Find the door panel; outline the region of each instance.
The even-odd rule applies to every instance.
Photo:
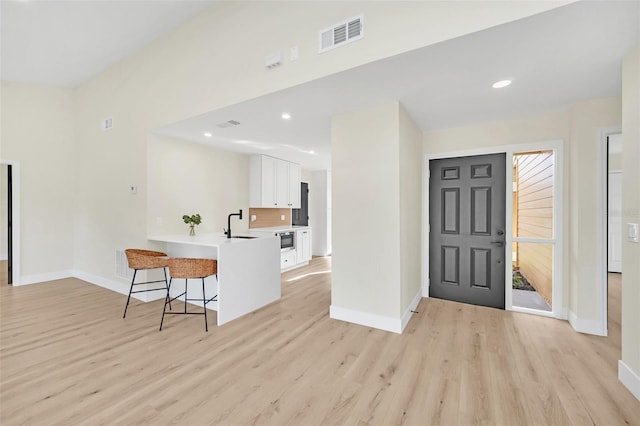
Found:
[[[479,156],[434,160],[430,160],[430,195],[429,199],[430,241],[429,260],[430,296],[455,301],[504,309],[505,303],[505,231],[506,153]]]

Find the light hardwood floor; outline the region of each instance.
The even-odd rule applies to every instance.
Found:
[[[568,322],[433,299],[423,299],[404,334],[398,335],[330,319],[330,258],[315,258],[310,266],[283,274],[283,300],[205,334],[202,316],[168,318],[161,333],[158,329],[163,302],[133,303],[124,321],[121,317],[126,297],[75,279],[12,288],[4,284],[0,291],[0,425],[21,424],[179,424],[190,425],[217,424],[312,425],[338,424],[421,425],[429,424],[580,425],[613,425],[640,424],[640,403],[616,380],[619,355],[619,287],[611,302],[610,337],[604,338],[575,333]]]

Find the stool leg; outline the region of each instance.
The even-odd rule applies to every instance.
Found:
[[[165,282],[167,290],[167,297],[170,310],[172,309],[171,306],[170,288],[167,279],[166,268],[163,268],[164,275],[165,279]]]
[[[134,272],[130,287],[130,289],[127,300],[124,313],[123,316],[124,319],[126,316],[126,314],[132,291],[136,275],[137,271],[137,269],[134,269]]]
[[[159,331],[161,331],[165,314],[167,302],[168,302],[168,299],[165,299],[165,303],[164,304],[162,317],[160,326]],[[168,291],[169,291],[172,279],[170,278],[168,285]],[[170,296],[169,297],[170,299]]]
[[[205,280],[203,276],[202,281],[203,300],[203,304],[205,323],[205,329],[207,333],[208,331],[207,312],[206,305],[205,286]]]

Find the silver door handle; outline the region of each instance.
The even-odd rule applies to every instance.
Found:
[[[490,241],[490,244],[501,246],[501,247],[504,246],[504,241]]]

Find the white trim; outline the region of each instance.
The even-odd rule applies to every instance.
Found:
[[[99,276],[80,271],[74,270],[73,273],[73,277],[98,286],[124,295],[128,295],[130,287],[130,283],[126,282],[112,280]],[[161,292],[147,292],[143,293],[135,293],[131,295],[131,297],[143,302],[148,302],[164,298]]]
[[[330,318],[344,321],[356,324],[374,328],[399,334],[402,332],[401,318],[393,318],[369,313],[353,310],[331,305],[330,308]]]
[[[429,220],[429,210],[428,206],[429,194],[429,160],[437,159],[506,153],[507,174],[506,172],[505,224],[505,310],[514,310],[512,303],[512,259],[513,255],[510,249],[514,240],[511,218],[513,214],[512,205],[509,201],[512,197],[513,179],[510,166],[513,162],[513,154],[517,152],[524,152],[534,150],[554,150],[554,230],[556,234],[553,239],[543,241],[554,246],[553,269],[553,317],[560,319],[567,319],[563,297],[563,249],[564,227],[563,223],[564,183],[564,140],[551,140],[530,143],[516,144],[428,154],[425,155],[424,174],[427,178],[422,180],[425,184],[423,191],[423,198],[425,207],[423,211],[423,223],[428,228]],[[429,278],[429,237],[428,232],[423,232],[423,245],[425,249],[423,257],[423,296],[428,297]],[[543,316],[548,316],[547,311],[527,310],[527,313],[539,313]]]
[[[618,378],[623,384],[636,398],[636,399],[640,400],[640,377],[627,365],[620,359],[618,362]]]
[[[600,336],[607,336],[607,330],[602,328],[602,324],[600,320],[590,320],[578,318],[576,314],[569,309],[569,316],[568,320],[572,327],[577,331],[581,333],[590,334]]]
[[[596,265],[596,279],[600,281],[597,286],[598,292],[598,315],[600,324],[599,329],[604,330],[604,336],[607,336],[608,322],[608,249],[608,237],[607,233],[608,225],[607,196],[608,190],[607,186],[608,172],[608,146],[607,142],[608,136],[615,134],[621,134],[622,130],[620,126],[613,126],[615,127],[602,128],[598,131],[596,142],[599,146],[597,152],[599,156],[597,164],[596,176],[597,180],[596,215],[596,249],[598,261]]]
[[[21,214],[20,206],[21,182],[20,178],[21,174],[20,169],[20,162],[12,160],[0,160],[0,164],[12,165],[12,243],[12,254],[13,258],[12,271],[12,285],[20,285],[22,281],[21,272],[21,246],[20,242]]]
[[[429,183],[430,179],[429,162],[429,158],[425,155],[423,160],[422,179],[423,184],[422,229],[422,255],[425,256],[421,261],[422,276],[422,296],[428,298],[429,296],[429,260],[429,236],[430,232],[429,217]]]
[[[71,278],[75,278],[86,282],[124,295],[128,295],[131,283],[112,280],[99,276],[76,270],[64,270],[55,272],[23,276],[19,284],[13,284],[17,286],[50,282],[55,280]],[[132,294],[132,297],[143,302],[149,302],[165,298],[160,292],[146,292],[144,293]]]
[[[527,308],[525,307],[513,306],[510,310],[514,312],[522,313],[527,314],[531,314],[548,317],[552,318],[556,318],[556,317],[552,311],[548,311],[536,309]]]
[[[410,321],[414,313],[413,313],[418,305],[422,297],[422,289],[419,289],[409,306],[405,311],[401,319],[401,333],[402,333]]]
[[[28,285],[48,282],[61,279],[72,278],[73,276],[73,270],[63,270],[61,271],[52,272],[46,273],[29,275],[21,277],[19,284],[13,283],[14,286]]]

